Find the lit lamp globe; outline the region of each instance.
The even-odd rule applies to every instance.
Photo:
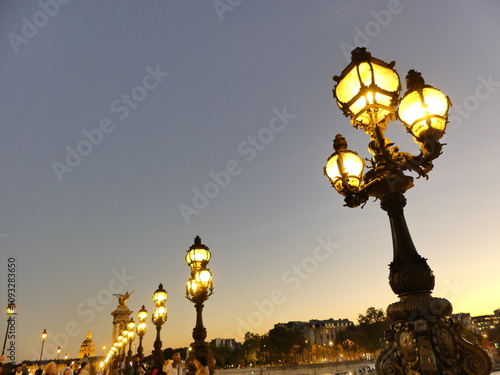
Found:
[[[144,305],[143,305],[141,309],[138,312],[138,313],[137,317],[139,322],[144,322],[146,321],[148,317],[148,313]]]
[[[196,282],[202,290],[212,289],[212,275],[209,269],[202,269],[195,274],[195,280]]]
[[[168,298],[168,294],[163,288],[162,284],[159,284],[159,287],[155,292],[152,297],[153,301],[157,307],[164,304]]]
[[[399,105],[398,112],[398,116],[410,133],[419,141],[424,141],[426,138],[433,137],[437,140],[442,137],[445,131],[450,103],[449,98],[439,91],[430,85],[426,85],[420,73],[411,69],[406,77],[408,90],[404,95]]]
[[[398,73],[393,69],[395,62],[388,64],[381,60],[372,57],[370,53],[364,48],[356,48],[352,53],[352,61],[344,70],[340,77],[332,77],[337,83],[333,91],[336,102],[346,117],[350,117],[355,128],[360,127],[369,135],[373,134],[375,124],[381,125],[394,118],[395,106],[397,104],[401,87]]]
[[[128,334],[128,339],[129,341],[133,341],[135,338],[135,332],[133,331],[129,331]]]
[[[190,297],[194,297],[197,293],[199,289],[199,285],[195,278],[193,277],[190,279],[189,279],[186,285],[186,294],[188,298]]]
[[[16,310],[16,308],[15,304],[9,304],[7,307],[6,311],[8,316],[10,317],[15,314]]]
[[[129,322],[127,324],[127,329],[129,332],[129,336],[130,338],[130,333],[134,334],[135,328],[136,328],[136,324],[133,319],[132,317]]]
[[[43,330],[45,331],[43,331],[41,336],[43,341],[45,340],[48,334],[46,331],[46,329]]]
[[[186,254],[185,259],[187,263],[192,269],[196,269],[200,268],[208,263],[210,259],[211,255],[209,248],[205,245],[201,243],[201,238],[198,236],[195,237],[194,243],[188,250]]]
[[[128,330],[124,330],[123,332],[122,330],[122,342],[124,345],[128,342],[129,332]]]
[[[357,188],[360,186],[364,167],[364,160],[355,152],[347,150],[347,143],[342,135],[338,134],[334,141],[334,146],[335,152],[330,156],[324,169],[324,173],[330,180],[334,188],[340,193],[342,193],[351,188]]]
[[[167,310],[165,306],[157,306],[154,311],[153,313],[152,320],[155,325],[161,325],[166,322],[167,316]]]

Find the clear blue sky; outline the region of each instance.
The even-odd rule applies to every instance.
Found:
[[[500,306],[498,281],[499,143],[500,58],[498,17],[500,6],[496,1],[406,0],[358,1],[206,1],[54,0],[28,1],[4,0],[0,6],[0,193],[1,304],[7,306],[7,265],[9,257],[16,257],[17,359],[38,359],[43,328],[50,332],[43,357],[54,358],[57,345],[73,357],[90,329],[97,347],[111,344],[112,315],[118,300],[110,294],[134,291],[128,302],[135,315],[142,305],[153,311],[151,296],[161,282],[169,293],[169,318],[162,331],[163,347],[188,346],[195,321],[195,308],[183,295],[190,271],[183,257],[197,234],[211,250],[215,290],[203,310],[209,338],[240,336],[247,331],[263,334],[276,323],[294,320],[355,318],[369,306],[384,308],[396,300],[387,281],[392,249],[388,219],[377,202],[369,202],[364,209],[348,209],[324,176],[322,168],[332,151],[331,141],[338,132],[344,134],[351,148],[368,158],[366,134],[352,128],[332,99],[333,75],[339,75],[348,62],[345,55],[356,45],[366,46],[376,58],[395,62],[402,79],[410,68],[421,71],[427,82],[450,96],[453,107],[443,155],[437,161],[428,181],[418,180],[407,196],[406,215],[415,244],[436,274],[435,295],[450,299],[456,312],[487,315]],[[391,124],[388,136],[408,151],[416,149],[399,123]],[[145,339],[146,353],[151,351],[155,332],[151,324]],[[2,317],[0,332],[3,336],[6,321]]]

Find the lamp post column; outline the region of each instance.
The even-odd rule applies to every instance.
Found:
[[[461,334],[463,329],[460,323],[455,322],[448,317],[452,314],[452,304],[444,298],[431,297],[434,286],[434,276],[425,259],[419,255],[414,246],[404,216],[403,210],[406,200],[402,194],[390,193],[382,199],[381,206],[388,214],[390,220],[393,243],[393,260],[390,265],[389,283],[393,291],[399,296],[400,300],[388,306],[387,311],[388,316],[395,323],[387,334],[390,344],[387,350],[376,359],[376,367],[379,374],[406,374],[407,368],[414,368],[417,362],[422,374],[436,375],[445,374],[489,374],[491,370],[491,362],[486,353],[479,347],[465,340]]]
[[[139,337],[139,345],[137,349],[137,352],[140,358],[142,364],[143,358],[143,350],[142,341],[147,329],[146,322],[148,315],[148,313],[144,305],[143,305],[141,309],[139,311],[137,316],[138,320],[138,323],[136,327],[136,330]]]
[[[12,315],[17,314],[15,313],[16,309],[16,306],[13,304],[9,304],[6,310],[8,316],[6,330],[5,335],[2,352],[1,356],[5,356],[4,355],[6,348],[6,343],[8,336],[9,331],[12,320]]]
[[[162,343],[160,334],[161,330],[161,325],[156,325],[156,338],[154,342],[154,349],[152,353],[153,354],[154,362],[156,367],[161,367],[162,365],[163,353],[161,349],[162,347]]]
[[[208,345],[205,341],[207,334],[206,329],[203,324],[203,304],[213,292],[212,273],[207,267],[211,254],[208,247],[201,243],[201,238],[196,236],[194,243],[187,251],[185,258],[187,263],[191,269],[191,277],[188,281],[186,287],[186,297],[195,304],[196,314],[196,322],[192,336],[194,340],[191,346],[190,356],[186,361],[187,375],[194,375],[196,371],[193,361],[193,358],[202,356],[209,360],[210,356]],[[213,370],[209,363],[211,374]]]
[[[39,360],[40,364],[41,364],[43,352],[45,340],[47,336],[47,333],[45,328],[44,330],[41,336],[42,336],[42,344],[40,354],[40,358]]]
[[[8,335],[8,333],[10,326],[11,319],[9,315],[9,318],[7,319],[7,323],[5,335],[3,346],[2,353],[2,358],[4,355],[6,347],[6,343]]]
[[[142,343],[143,339],[143,335],[139,335],[139,344],[137,349],[137,353],[139,356],[141,360],[141,364],[144,356],[143,353],[143,348]]]
[[[206,357],[208,357],[208,347],[205,341],[207,334],[206,328],[204,327],[202,314],[204,306],[203,301],[199,301],[195,303],[196,315],[196,323],[194,328],[192,336],[194,340],[193,346],[194,354],[199,355],[203,354]]]
[[[156,338],[154,344],[154,349],[152,353],[154,360],[154,367],[160,369],[163,365],[164,360],[163,356],[162,345],[160,334],[162,325],[166,322],[167,318],[167,311],[165,305],[168,298],[168,294],[163,288],[161,283],[158,288],[153,295],[153,300],[155,304],[155,309],[152,316],[152,321],[156,327]]]

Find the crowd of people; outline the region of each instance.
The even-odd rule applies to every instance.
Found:
[[[187,370],[186,362],[181,358],[181,354],[177,352],[173,355],[171,359],[165,361],[162,366],[149,365],[141,361],[139,356],[134,357],[133,362],[128,366],[124,363],[116,360],[112,362],[110,368],[98,373],[101,375],[186,375]],[[85,362],[73,365],[69,363],[58,372],[56,362],[48,362],[44,368],[40,367],[36,370],[34,375],[91,375],[89,369],[89,364]],[[213,357],[207,357],[203,355],[199,355],[190,362],[191,370],[196,371],[195,375],[210,375],[210,368],[215,367],[215,361]],[[4,372],[3,360],[0,356],[0,375],[30,375],[29,371],[25,364],[17,364],[8,366],[11,370]]]
[[[35,375],[90,375],[89,366],[88,362],[82,362],[81,364],[77,364],[73,370],[71,363],[67,363],[65,367],[58,372],[56,362],[53,361],[46,364],[43,369],[40,365],[36,371],[35,370]],[[3,357],[0,357],[0,375],[30,375],[29,371],[25,363],[11,364],[4,366]],[[4,368],[11,369],[4,372]]]

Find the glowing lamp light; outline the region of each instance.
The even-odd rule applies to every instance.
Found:
[[[46,330],[45,328],[41,336],[43,341],[44,340],[45,340],[48,335],[48,332],[47,334]]]
[[[372,57],[370,53],[364,48],[356,48],[352,53],[352,61],[344,70],[340,77],[332,77],[337,83],[333,91],[338,105],[346,117],[351,117],[352,124],[356,127],[360,126],[368,134],[373,134],[373,124],[384,123],[394,117],[395,107],[401,88],[399,77],[394,68],[395,62],[388,64],[383,61]]]
[[[11,316],[15,314],[16,312],[16,308],[15,304],[9,304],[7,307],[6,311],[8,316],[10,317]]]
[[[412,70],[406,76],[408,89],[401,100],[398,110],[398,118],[402,121],[409,132],[419,141],[434,135],[438,140],[444,133],[446,127],[450,103],[449,98],[439,91],[431,86],[426,85],[420,73]]]
[[[205,290],[212,287],[212,275],[209,269],[202,269],[195,274],[195,280],[198,285],[204,290]]]
[[[146,310],[144,304],[141,309],[138,312],[137,319],[138,317],[139,322],[145,322],[148,317],[148,311]]]
[[[128,331],[133,333],[136,327],[136,323],[134,322],[132,318],[131,318],[129,322],[127,324],[127,329]]]
[[[157,307],[165,303],[168,298],[168,294],[163,288],[162,284],[159,284],[159,287],[155,292],[152,297],[154,302]]]
[[[137,325],[137,331],[138,335],[144,335],[146,331],[147,327],[146,323],[144,322],[142,322]]]
[[[199,289],[199,285],[195,278],[190,278],[192,279],[189,279],[186,285],[186,294],[190,296],[195,296],[197,293]]]
[[[165,306],[157,306],[154,311],[153,313],[152,320],[154,324],[162,324],[166,321],[167,315],[167,310]]]
[[[356,188],[360,187],[364,166],[364,160],[356,153],[347,149],[347,143],[342,135],[338,134],[334,141],[334,146],[335,152],[330,156],[324,169],[324,173],[330,180],[333,187],[339,192],[343,192],[345,189]]]
[[[195,237],[194,243],[188,250],[186,254],[185,259],[187,263],[192,269],[196,269],[202,267],[203,264],[207,264],[210,260],[211,254],[208,247],[201,243],[201,238],[198,236]]]

